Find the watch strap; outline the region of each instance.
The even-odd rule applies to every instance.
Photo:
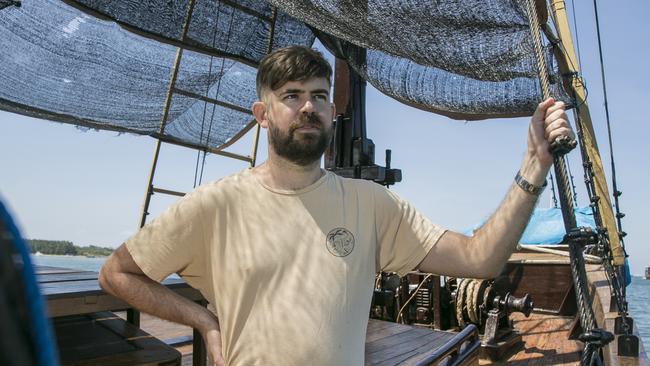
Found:
[[[521,176],[520,171],[518,171],[514,179],[516,184],[523,190],[527,193],[537,196],[540,195],[548,183],[546,180],[542,186],[538,186],[533,184],[529,182]]]

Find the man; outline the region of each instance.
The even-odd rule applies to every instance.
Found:
[[[320,159],[331,137],[335,108],[329,99],[331,68],[318,52],[302,47],[291,47],[275,51],[260,62],[257,80],[258,101],[253,104],[252,111],[259,124],[268,130],[268,160],[259,166],[202,186],[189,194],[132,237],[109,258],[101,271],[100,282],[105,290],[123,299],[136,308],[159,317],[194,327],[203,335],[211,361],[216,365],[363,365],[365,334],[374,276],[380,270],[403,274],[414,269],[459,277],[488,278],[497,276],[515,246],[529,218],[538,196],[522,188],[541,187],[552,162],[547,143],[562,135],[572,135],[562,105],[550,99],[540,104],[531,121],[528,137],[528,149],[521,166],[519,183],[512,186],[501,205],[487,222],[471,237],[444,230],[423,217],[409,204],[379,185],[366,181],[346,179],[320,169]],[[156,282],[175,272],[200,291],[210,303],[210,311],[171,292]]]

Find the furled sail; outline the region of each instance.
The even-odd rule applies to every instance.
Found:
[[[513,1],[443,1],[328,0],[298,1],[272,0],[268,3],[242,0],[147,0],[141,1],[119,0],[24,0],[21,7],[8,7],[0,11],[0,109],[86,127],[144,134],[198,148],[217,149],[238,137],[251,126],[252,117],[248,110],[255,97],[255,66],[269,50],[293,44],[312,45],[316,34],[337,57],[346,59],[364,78],[385,94],[414,107],[465,120],[529,115],[541,97],[525,12]],[[177,47],[184,49],[174,86],[164,129],[160,128]],[[559,84],[554,84],[556,95],[564,95]]]

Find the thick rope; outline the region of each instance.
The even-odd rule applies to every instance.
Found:
[[[580,322],[583,332],[589,333],[596,328],[595,316],[591,307],[591,301],[587,287],[587,281],[581,244],[579,240],[569,240],[569,248],[571,268]],[[557,181],[559,198],[565,227],[567,234],[577,227],[574,209],[574,198],[571,191],[571,184],[564,155],[568,151],[554,150],[553,157],[555,174]],[[551,97],[546,63],[544,57],[540,31],[540,26],[535,6],[534,0],[525,0],[533,43],[542,93],[545,100]],[[594,357],[598,357],[598,346],[592,341],[586,341],[582,356],[581,365],[586,366],[592,364]]]
[[[573,199],[575,206],[576,208],[577,206],[577,194],[576,187],[574,181],[574,177],[571,171],[571,167],[568,159],[565,154],[565,160],[567,168],[567,171],[570,179],[571,189]]]

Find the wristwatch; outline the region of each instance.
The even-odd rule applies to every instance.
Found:
[[[520,171],[518,171],[514,179],[517,185],[523,190],[528,193],[532,195],[538,196],[544,189],[547,185],[548,182],[545,180],[543,186],[537,186],[531,183],[526,180],[521,176]]]

